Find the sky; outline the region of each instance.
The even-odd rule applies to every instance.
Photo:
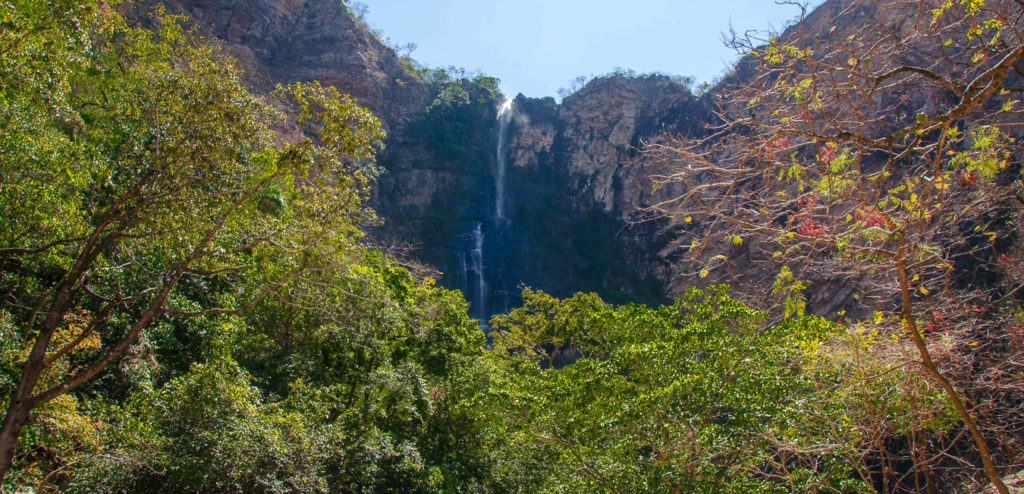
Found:
[[[413,59],[430,66],[454,66],[498,77],[504,94],[511,97],[521,92],[529,97],[557,96],[558,89],[569,86],[574,77],[605,75],[618,68],[634,70],[639,73],[655,72],[694,77],[699,82],[712,80],[730,69],[737,57],[734,51],[722,45],[722,34],[732,26],[738,31],[780,29],[800,14],[796,7],[776,5],[772,0],[355,0],[368,8],[366,22],[396,45],[416,44]]]

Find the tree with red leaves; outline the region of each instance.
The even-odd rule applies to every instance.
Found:
[[[879,308],[893,313],[892,334],[909,338],[917,352],[916,366],[943,390],[971,438],[981,471],[999,492],[1006,493],[992,439],[1020,433],[990,417],[1024,425],[1023,413],[984,398],[1003,383],[979,391],[977,367],[955,362],[979,362],[979,341],[1008,342],[1006,318],[1022,289],[1009,274],[976,280],[969,269],[1000,273],[995,259],[1010,252],[1019,234],[1024,202],[1018,138],[1024,118],[1018,99],[1024,88],[1024,3],[1012,0],[906,0],[890,2],[859,1],[827,2],[782,35],[763,39],[734,35],[731,42],[746,54],[734,76],[709,96],[717,111],[708,137],[696,138],[668,135],[646,145],[645,157],[668,170],[655,181],[680,185],[681,194],[650,208],[667,216],[691,218],[703,227],[693,246],[742,237],[759,236],[762,254],[811,281],[839,274],[862,283],[861,301],[877,296]],[[937,334],[946,334],[954,351],[970,358],[936,359]],[[1009,450],[999,443],[1004,465],[1013,465],[1021,453]],[[1014,359],[993,358],[991,365],[1005,366]],[[692,248],[697,263],[703,249]]]

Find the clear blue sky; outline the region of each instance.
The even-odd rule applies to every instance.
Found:
[[[420,62],[432,66],[456,66],[501,78],[503,93],[512,96],[520,92],[532,97],[553,96],[575,77],[605,74],[618,67],[643,72],[658,71],[676,75],[694,76],[698,82],[711,80],[730,67],[737,56],[721,43],[721,34],[731,25],[738,30],[781,28],[800,13],[794,6],[778,6],[771,0],[354,0],[368,7],[367,22],[396,44],[415,43],[418,47],[411,56]]]

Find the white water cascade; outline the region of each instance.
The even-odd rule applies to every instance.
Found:
[[[484,269],[484,264],[483,245],[484,237],[482,227],[482,222],[476,222],[473,234],[473,247],[470,257],[471,269],[475,273],[477,280],[477,286],[474,294],[473,307],[480,317],[482,326],[487,315],[486,309],[487,285]]]
[[[497,164],[495,203],[495,213],[496,223],[501,223],[505,221],[504,209],[505,195],[505,175],[507,163],[504,151],[507,129],[511,119],[513,107],[513,100],[505,100],[499,110],[497,118],[498,122],[498,135],[496,151]]]
[[[494,259],[497,252],[501,252],[501,243],[506,230],[509,225],[505,213],[505,180],[507,161],[505,156],[506,136],[513,112],[513,100],[505,100],[498,110],[497,117],[497,142],[495,153],[497,168],[494,177],[495,194],[493,208],[487,215],[487,219],[478,219],[474,222],[472,231],[462,239],[468,242],[456,253],[457,273],[456,284],[471,301],[471,314],[479,320],[481,329],[488,331],[487,319],[490,315],[488,308],[488,299],[491,294],[485,267],[485,236],[497,251],[491,253],[490,259]],[[497,295],[501,299],[503,291],[499,283]],[[508,301],[505,293],[503,306],[507,309]],[[494,273],[500,272],[501,267],[491,267]]]

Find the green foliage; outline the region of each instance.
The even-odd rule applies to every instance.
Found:
[[[131,28],[113,11],[80,2],[0,3],[0,36],[6,42],[0,56],[0,170],[5,176],[0,188],[0,285],[6,297],[0,312],[0,392],[6,400],[19,377],[35,335],[33,304],[47,303],[54,286],[76,266],[85,266],[82,286],[52,337],[46,368],[36,386],[41,391],[66,381],[126,340],[132,349],[102,377],[37,409],[22,435],[9,486],[76,492],[347,492],[401,489],[431,491],[442,485],[467,485],[480,476],[477,455],[459,452],[473,447],[473,425],[457,407],[462,387],[473,385],[483,340],[460,295],[418,280],[389,259],[358,244],[370,181],[377,174],[371,158],[383,137],[379,122],[350,98],[313,82],[278,89],[277,96],[295,110],[295,120],[307,137],[285,145],[270,130],[282,116],[243,88],[230,59],[183,28],[179,18],[160,18],[157,32]],[[135,337],[133,327],[163,286],[167,293],[158,317]]]
[[[949,413],[931,388],[897,362],[902,342],[881,338],[876,327],[847,328],[804,314],[803,288],[787,270],[779,274],[774,294],[786,298],[786,320],[769,326],[764,315],[726,296],[724,288],[693,290],[672,306],[609,305],[593,293],[561,300],[526,289],[524,307],[494,318],[491,352],[459,293],[436,287],[359,242],[370,184],[379,172],[372,158],[384,138],[379,122],[347,96],[313,82],[279,88],[275,96],[290,106],[304,137],[283,144],[271,129],[285,117],[243,88],[230,59],[185,29],[180,19],[162,17],[155,32],[130,27],[105,3],[0,1],[0,334],[0,400],[10,401],[53,291],[69,278],[77,288],[53,333],[37,390],[55,389],[125,341],[131,347],[94,380],[50,399],[36,410],[19,438],[18,455],[3,488],[44,492],[766,492],[867,492],[861,446],[870,430],[901,436],[950,428]],[[493,120],[499,81],[445,69],[422,70],[437,98],[408,128],[456,169],[477,169],[493,152],[478,123]],[[611,220],[595,215],[573,248],[603,251],[586,275],[643,284],[614,269],[617,252],[599,244]],[[978,129],[972,132],[973,146],[951,158],[956,166],[983,174],[1001,167],[1000,134]],[[827,160],[832,178],[806,181],[823,198],[846,191],[840,178],[854,166],[852,154]],[[914,209],[917,199],[905,184],[894,207]],[[156,316],[136,331],[140,315],[156,302]],[[438,204],[432,214],[445,219],[448,205]],[[541,200],[569,207],[552,193]],[[667,85],[691,83],[658,75]]]
[[[106,441],[115,454],[94,457],[68,487],[70,491],[91,492],[213,491],[218,492],[323,492],[314,466],[317,442],[308,440],[307,424],[302,416],[263,402],[259,390],[252,386],[248,376],[228,355],[216,355],[209,363],[195,365],[192,370],[155,392],[135,394],[125,407],[114,409],[109,417],[112,422]]]
[[[980,185],[989,185],[997,175],[1001,173],[1006,167],[1011,155],[1007,141],[1012,139],[995,126],[982,126],[971,130],[969,146],[966,151],[954,152],[950,164],[954,170],[960,170],[962,175],[973,182],[980,180]]]
[[[438,492],[442,486],[473,486],[486,474],[474,410],[461,404],[481,387],[483,337],[459,293],[434,287],[430,280],[420,281],[378,252],[368,252],[361,260],[324,279],[323,289],[309,295],[318,301],[315,307],[305,296],[268,301],[242,316],[211,317],[202,342],[176,350],[167,343],[153,356],[159,369],[183,357],[198,361],[163,383],[150,381],[121,400],[88,399],[92,410],[82,411],[77,399],[67,396],[40,411],[24,444],[26,451],[47,451],[58,457],[49,465],[32,455],[24,455],[18,466],[16,485],[58,486],[62,492],[368,492],[398,489],[409,492]],[[137,373],[136,367],[124,366],[118,373]],[[46,477],[56,467],[63,467],[59,475]]]
[[[559,301],[541,292],[524,292],[525,307],[492,319],[495,369],[488,408],[501,415],[500,447],[495,451],[497,480],[519,492],[815,492],[873,492],[856,471],[864,472],[857,447],[870,431],[860,427],[880,416],[898,418],[907,415],[914,405],[901,390],[923,386],[916,376],[902,374],[876,383],[847,382],[837,376],[843,365],[865,366],[871,358],[856,358],[841,364],[827,357],[840,341],[848,341],[843,328],[816,317],[799,317],[765,328],[763,315],[726,296],[722,287],[704,291],[693,289],[673,307],[609,306],[590,293]],[[939,401],[933,391],[926,394],[930,404]]]
[[[447,114],[454,113],[462,106],[470,104],[469,95],[459,84],[450,84],[442,90],[435,100],[424,110],[428,113],[439,112],[443,114]]]
[[[803,290],[807,289],[811,283],[804,281],[795,279],[790,268],[783,266],[776,278],[771,293],[771,295],[784,297],[784,317],[787,319],[793,315],[801,317],[805,315],[806,309],[806,298],[803,294]]]
[[[469,170],[479,167],[479,163],[485,162],[493,151],[483,132],[487,127],[481,123],[493,121],[496,103],[501,94],[496,90],[496,79],[479,77],[475,79],[452,79],[448,73],[440,69],[443,77],[436,82],[436,97],[425,109],[417,121],[412,122],[411,128],[413,133],[427,143],[448,166]]]

